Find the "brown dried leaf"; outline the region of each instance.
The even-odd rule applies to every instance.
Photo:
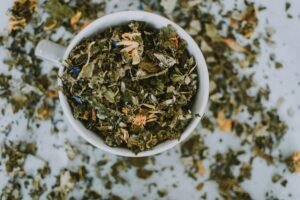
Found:
[[[52,19],[54,20],[49,20],[44,24],[43,28],[45,31],[52,30],[57,27],[57,20]]]
[[[273,160],[272,156],[269,155],[259,149],[260,148],[255,147],[252,149],[252,153],[257,156],[263,159],[267,162],[268,165],[273,164]]]
[[[143,62],[145,61],[141,62],[138,66],[140,68],[145,71],[149,73],[157,73],[160,69],[156,64],[148,62]]]
[[[74,14],[76,15],[73,15],[70,19],[70,24],[73,30],[77,30],[78,28],[78,22],[79,22],[82,15],[82,12],[80,11],[78,11]]]
[[[204,185],[204,183],[202,182],[196,185],[196,189],[199,191],[203,189]]]
[[[97,117],[96,119],[96,113],[95,109],[92,109],[92,120],[95,121],[96,121]]]
[[[204,176],[206,172],[206,168],[205,168],[200,160],[197,160],[196,163],[197,170],[200,175],[203,176]]]
[[[235,51],[240,52],[247,52],[248,50],[244,47],[243,47],[239,44],[232,38],[225,38],[221,40],[230,48]]]

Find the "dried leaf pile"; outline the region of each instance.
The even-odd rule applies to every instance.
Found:
[[[73,116],[83,122],[86,127],[103,137],[109,146],[118,147],[126,147],[137,153],[149,149],[165,140],[178,139],[192,118],[191,108],[193,97],[197,90],[197,77],[195,60],[187,51],[185,41],[179,38],[174,28],[170,25],[158,30],[142,22],[131,22],[131,23],[110,29],[94,37],[83,40],[72,50],[67,60],[64,72],[61,78],[63,82],[63,90],[73,110]]]

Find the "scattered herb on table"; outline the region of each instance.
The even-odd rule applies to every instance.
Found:
[[[300,173],[300,152],[294,152],[286,161],[288,168],[291,172],[296,173]]]
[[[253,159],[263,159],[274,168],[278,159],[273,154],[287,131],[287,127],[276,110],[265,106],[264,102],[268,100],[269,95],[272,91],[267,87],[257,87],[254,74],[244,73],[252,69],[256,70],[259,66],[256,60],[259,56],[262,43],[269,45],[273,44],[271,31],[266,30],[261,36],[257,29],[260,19],[257,14],[268,8],[246,1],[243,9],[232,8],[228,13],[224,12],[221,1],[176,1],[148,1],[142,0],[139,8],[166,16],[181,26],[193,36],[205,55],[208,65],[210,77],[210,101],[209,110],[202,121],[202,130],[182,145],[180,153],[171,155],[181,157],[186,174],[175,174],[181,178],[189,177],[196,181],[193,187],[206,193],[200,195],[200,199],[206,199],[210,196],[205,192],[203,187],[206,182],[199,172],[206,166],[204,176],[210,177],[209,181],[214,181],[218,185],[220,195],[228,199],[234,198],[247,199],[251,197],[246,188],[242,187],[244,181],[251,179]],[[55,89],[57,74],[57,68],[50,73],[43,72],[43,67],[40,61],[33,54],[35,46],[40,39],[51,39],[64,45],[68,44],[73,34],[81,29],[98,17],[104,15],[105,2],[96,3],[92,1],[68,0],[69,1],[57,0],[38,1],[30,0],[16,0],[10,11],[9,34],[0,36],[0,44],[10,52],[11,58],[6,58],[4,62],[8,70],[18,71],[21,75],[17,82],[14,76],[1,73],[0,78],[0,98],[6,100],[9,106],[16,112],[24,112],[29,127],[36,126],[35,121],[42,121],[51,118],[60,111],[55,108],[58,103]],[[74,158],[69,148],[64,149],[70,158],[66,169],[57,173],[51,168],[58,162],[51,160],[37,170],[37,176],[33,177],[24,173],[24,160],[27,156],[36,155],[35,142],[28,152],[26,146],[31,143],[23,141],[14,143],[5,142],[1,147],[1,172],[6,173],[8,181],[1,189],[1,199],[21,199],[28,195],[33,199],[70,199],[74,198],[93,199],[119,199],[124,196],[111,193],[112,189],[131,187],[131,174],[147,178],[155,179],[161,171],[153,159],[162,157],[142,158],[120,158],[115,161],[113,156],[100,158],[93,162],[91,158],[99,156],[99,151],[93,148],[85,154],[81,151]],[[216,136],[219,129],[229,134],[233,133],[239,138],[242,146],[235,151],[217,152],[215,156],[211,155],[210,146],[204,136],[208,130]],[[286,160],[287,168],[293,173],[299,172],[299,153],[295,152]],[[163,195],[168,198],[168,193],[166,189],[158,189],[157,183],[153,182],[148,185],[150,194]],[[32,133],[19,133],[18,135],[35,138],[37,134],[48,134],[38,128]],[[288,184],[283,175],[275,175],[271,179],[283,186]],[[270,191],[266,191],[265,199],[279,199]],[[58,39],[55,36],[62,27],[66,36]],[[285,66],[273,59],[275,67],[280,68]],[[208,9],[212,7],[220,7],[219,12],[212,12]],[[14,133],[14,128],[20,119],[16,119],[16,123],[12,123],[11,133]],[[44,118],[35,118],[36,113],[41,113]],[[253,150],[249,153],[241,154],[241,150]],[[43,144],[37,143],[38,149],[44,149]],[[286,3],[286,10],[290,12],[290,3]],[[2,117],[5,117],[6,108],[2,108]],[[153,171],[151,175],[143,172],[150,169]],[[139,179],[139,183],[145,183],[149,180]],[[85,146],[80,142],[74,146],[80,147]],[[57,176],[57,181],[53,183],[53,176]],[[181,187],[181,183],[177,181],[176,186]],[[248,93],[253,89],[258,89],[253,93]],[[75,186],[77,194],[74,190],[69,187]],[[40,16],[47,12],[46,18]],[[243,113],[248,117],[239,117]],[[109,174],[104,170],[110,168]],[[245,155],[251,158],[244,160]],[[59,18],[60,14],[67,18]],[[6,138],[12,134],[4,134]],[[101,185],[101,195],[98,189]],[[41,106],[38,112],[37,105]],[[48,112],[48,108],[54,111]]]

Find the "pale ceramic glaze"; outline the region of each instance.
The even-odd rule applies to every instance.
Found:
[[[197,64],[197,70],[199,81],[198,89],[192,110],[193,114],[199,114],[200,117],[195,117],[189,124],[182,134],[180,140],[170,140],[162,143],[149,150],[136,154],[125,148],[111,147],[106,144],[100,136],[85,128],[84,125],[73,117],[71,108],[68,103],[67,99],[61,91],[59,91],[59,97],[62,108],[67,119],[73,128],[86,140],[93,145],[109,153],[122,156],[131,157],[140,157],[151,156],[165,151],[173,147],[188,138],[198,124],[205,111],[209,94],[209,79],[207,67],[203,54],[196,43],[189,34],[185,32],[182,28],[173,22],[161,16],[147,12],[139,11],[125,11],[107,15],[96,20],[86,27],[76,35],[67,48],[61,46],[52,42],[43,40],[38,45],[35,52],[37,56],[50,61],[60,66],[59,73],[63,72],[62,60],[65,60],[68,56],[71,50],[83,39],[98,33],[110,27],[126,23],[132,20],[147,22],[157,28],[161,28],[170,24],[175,28],[179,36],[187,42],[188,51],[195,57]],[[61,87],[62,83],[59,78],[58,83]]]

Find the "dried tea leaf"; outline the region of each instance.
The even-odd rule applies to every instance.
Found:
[[[31,19],[33,14],[36,12],[37,8],[37,4],[36,0],[16,0],[11,10],[10,11],[12,15],[10,19],[9,20],[9,29],[12,33],[12,31],[24,28]]]
[[[153,63],[142,61],[141,64],[140,62],[138,66],[140,66],[138,67],[145,71],[149,73],[156,73],[160,71],[160,68],[154,63]]]
[[[221,40],[230,48],[235,51],[240,52],[247,52],[248,50],[244,47],[243,47],[239,44],[232,38],[226,38]]]
[[[270,165],[273,164],[273,160],[272,156],[269,155],[264,152],[258,148],[256,147],[255,146],[252,150],[252,153],[257,156],[265,160],[269,166]]]
[[[46,10],[51,16],[52,17],[60,21],[64,20],[62,19],[67,19],[71,18],[74,14],[74,11],[66,4],[61,3],[61,1],[59,0],[47,0],[47,2],[45,4],[45,8]]]
[[[206,172],[206,169],[203,165],[201,161],[197,160],[196,163],[197,168],[198,172],[201,176],[204,176]]]
[[[151,177],[153,173],[153,171],[140,168],[138,168],[136,173],[137,177],[141,178],[142,179],[147,179]]]
[[[154,56],[165,66],[169,68],[175,65],[176,64],[176,60],[173,58],[169,56],[161,54],[155,53],[154,52]]]
[[[104,94],[103,94],[107,101],[109,101],[111,103],[115,103],[115,93],[110,90],[106,90],[108,91],[104,92]]]
[[[52,30],[56,28],[58,24],[57,20],[53,19],[49,19],[44,23],[43,28],[46,32],[47,31]]]
[[[232,128],[232,120],[225,117],[225,113],[224,109],[220,111],[219,112],[217,116],[217,121],[216,119],[219,129],[222,131],[227,132],[231,132]]]
[[[243,14],[241,22],[239,25],[240,26],[239,28],[244,36],[244,37],[249,38],[252,36],[258,24],[258,20],[255,7],[254,8],[254,4],[251,4],[247,6],[247,8]]]
[[[197,184],[196,188],[199,192],[200,191],[203,189],[204,185],[203,181],[202,183]]]
[[[300,173],[300,152],[294,152],[287,160],[287,165],[290,171],[294,173]]]
[[[46,120],[50,119],[53,115],[54,112],[53,107],[50,107],[46,104],[45,104],[42,106],[37,108],[35,112],[35,118],[41,120]]]
[[[82,12],[81,11],[77,11],[70,19],[70,24],[73,30],[77,30],[78,26],[78,22],[79,22],[82,16]]]

